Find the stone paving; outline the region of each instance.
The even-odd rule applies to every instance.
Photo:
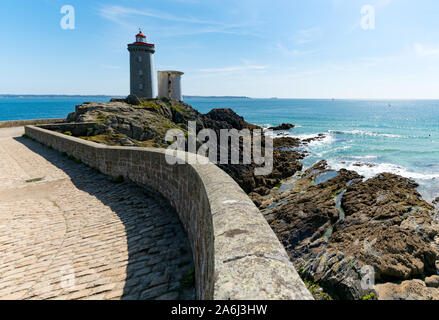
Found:
[[[195,299],[193,280],[193,264],[191,252],[187,239],[176,214],[166,203],[145,189],[128,182],[118,183],[92,169],[68,159],[57,152],[28,139],[22,138],[23,128],[0,129],[0,299]]]

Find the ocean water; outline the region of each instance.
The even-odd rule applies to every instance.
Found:
[[[313,137],[321,133],[325,134],[324,140],[312,142],[308,148],[312,155],[304,160],[304,166],[310,166],[320,160],[327,160],[330,166],[337,170],[343,168],[354,170],[368,178],[382,172],[392,172],[413,179],[420,184],[419,191],[426,200],[430,201],[439,195],[439,101],[410,101],[402,100],[382,101],[360,100],[307,100],[273,99],[217,99],[213,100],[200,98],[187,101],[201,112],[207,112],[214,107],[230,107],[249,122],[264,126],[272,126],[287,122],[295,124],[295,128],[288,131],[288,135],[301,138]]]
[[[391,172],[416,180],[420,185],[419,190],[427,201],[439,196],[439,101],[418,101],[399,100],[383,101],[361,100],[334,100],[268,99],[190,98],[185,101],[204,114],[215,108],[231,108],[244,117],[246,121],[263,126],[272,126],[287,122],[295,124],[295,128],[288,131],[288,135],[301,138],[313,137],[321,133],[325,134],[324,139],[310,144],[307,148],[312,155],[304,160],[304,166],[310,166],[317,161],[325,159],[335,169],[347,168],[358,172],[368,178],[382,172]],[[110,97],[96,96],[74,96],[72,97],[0,97],[0,121],[9,120],[64,117],[74,110],[75,106],[85,101],[109,101]]]
[[[67,115],[75,110],[75,106],[87,101],[98,101],[107,102],[112,98],[107,96],[0,96],[0,121],[15,120],[40,119],[53,118],[65,118]]]

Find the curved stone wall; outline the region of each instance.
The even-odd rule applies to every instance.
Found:
[[[285,250],[261,213],[235,181],[223,171],[213,164],[183,164],[169,165],[166,161],[164,149],[126,147],[112,147],[94,143],[33,126],[28,126],[24,129],[27,135],[46,145],[80,159],[89,166],[99,169],[103,173],[115,177],[121,176],[136,183],[143,185],[161,194],[176,210],[191,242],[195,269],[195,277],[198,299],[257,299],[313,299],[291,263]]]
[[[0,121],[0,128],[6,128],[22,126],[29,125],[46,124],[57,123],[61,123],[66,121],[66,119],[64,118],[59,118],[57,119],[43,119],[23,120],[4,121]]]

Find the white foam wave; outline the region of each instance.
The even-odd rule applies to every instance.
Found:
[[[329,133],[336,134],[356,135],[370,136],[375,137],[379,137],[398,138],[405,138],[405,136],[404,136],[393,134],[376,133],[367,131],[357,130],[344,131],[336,130],[329,130]]]
[[[362,160],[367,160],[378,159],[378,156],[372,155],[366,155],[364,156],[350,156],[349,158],[353,159]]]
[[[315,140],[309,143],[309,146],[312,147],[318,147],[326,145],[331,144],[334,142],[335,142],[335,138],[331,135],[325,135],[323,139],[321,139]]]
[[[297,138],[301,140],[314,139],[316,139],[312,141],[306,146],[311,147],[318,147],[323,146],[328,144],[332,144],[336,140],[334,136],[330,134],[324,134],[320,133],[312,134],[293,134],[289,132],[277,132],[264,130],[264,135],[274,139],[278,138],[287,137]]]
[[[413,179],[418,180],[426,180],[439,179],[439,174],[434,174],[414,172],[402,166],[394,164],[388,163],[373,163],[367,162],[349,161],[345,161],[341,162],[336,160],[329,160],[328,163],[334,170],[339,170],[343,168],[355,171],[364,176],[368,179],[377,175],[378,174],[386,172],[396,174],[404,177]]]

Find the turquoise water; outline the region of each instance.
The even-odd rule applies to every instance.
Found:
[[[286,122],[294,123],[296,127],[288,132],[290,136],[305,138],[315,136],[320,133],[325,133],[325,139],[314,142],[307,148],[313,154],[304,161],[305,166],[310,166],[317,161],[324,159],[335,169],[347,168],[358,172],[368,178],[382,172],[391,172],[416,180],[420,185],[419,190],[428,201],[439,195],[439,101],[406,101],[330,100],[244,99],[215,100],[201,99],[192,99],[189,103],[202,112],[207,112],[213,107],[230,107],[250,122],[264,126],[271,126]]]
[[[112,98],[105,96],[32,96],[12,97],[0,96],[0,121],[13,120],[39,119],[54,118],[65,118],[67,115],[75,110],[75,106],[87,101],[103,101],[107,102]]]
[[[319,160],[326,159],[334,169],[346,168],[354,170],[367,177],[371,177],[380,172],[392,172],[416,180],[420,185],[419,190],[428,201],[439,195],[439,101],[406,101],[334,100],[252,99],[222,99],[192,98],[185,101],[204,114],[214,108],[231,108],[241,115],[249,122],[265,126],[271,126],[286,122],[294,123],[296,127],[288,132],[290,136],[305,138],[315,136],[320,133],[325,133],[325,139],[311,143],[307,148],[313,154],[303,162],[307,167]],[[70,112],[74,111],[74,106],[85,101],[108,101],[110,97],[95,97],[46,97],[0,98],[0,121],[5,120],[64,117]]]

